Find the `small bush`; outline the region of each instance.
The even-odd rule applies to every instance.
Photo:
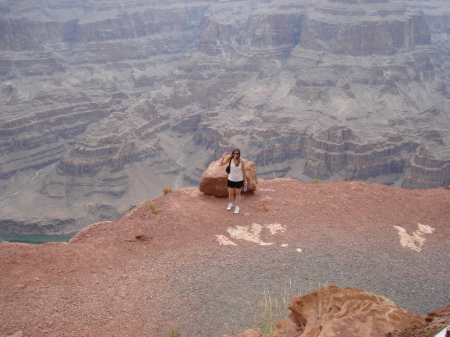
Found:
[[[172,187],[168,186],[169,185],[164,185],[162,188],[162,190],[164,194],[168,194],[168,193],[172,192]]]
[[[149,203],[149,208],[151,211],[151,212],[156,214],[162,211],[154,204],[152,202],[150,205]]]
[[[320,184],[321,180],[319,179],[313,179],[313,183],[316,184]]]
[[[181,335],[181,334],[177,329],[174,329],[170,330],[170,331],[166,333],[165,337],[180,337]]]

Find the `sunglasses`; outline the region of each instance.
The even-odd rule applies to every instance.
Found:
[[[232,155],[239,155],[239,153],[232,153]]]

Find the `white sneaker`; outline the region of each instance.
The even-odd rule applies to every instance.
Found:
[[[235,209],[234,213],[236,214],[239,213],[239,206],[236,206]]]
[[[227,209],[228,211],[232,209],[232,203],[229,203],[227,207]]]

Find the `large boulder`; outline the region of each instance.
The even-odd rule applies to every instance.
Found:
[[[354,288],[340,288],[336,286],[329,286],[320,290],[301,296],[292,298],[292,304],[289,308],[291,312],[288,317],[295,323],[296,328],[283,322],[276,327],[284,331],[275,330],[273,336],[279,336],[292,337],[296,336],[305,337],[327,337],[331,336],[338,337],[384,337],[386,333],[396,330],[403,330],[411,325],[422,325],[425,321],[425,317],[417,315],[399,307],[393,302],[385,297]]]
[[[221,159],[211,163],[207,169],[203,174],[199,189],[202,193],[209,194],[216,196],[228,196],[228,192],[226,184],[227,180],[226,165],[220,166]],[[247,181],[248,192],[252,192],[256,189],[258,182],[256,171],[256,166],[254,162],[244,159],[243,160],[246,169]]]

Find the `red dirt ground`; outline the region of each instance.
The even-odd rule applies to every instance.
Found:
[[[351,286],[388,297],[401,307],[423,315],[450,303],[448,270],[450,249],[450,190],[445,188],[422,190],[405,190],[371,183],[349,182],[322,184],[308,184],[289,179],[260,180],[256,193],[244,195],[239,215],[226,211],[227,199],[202,194],[197,188],[181,189],[142,204],[118,221],[93,224],[79,233],[68,243],[50,243],[37,246],[13,243],[0,244],[0,337],[23,331],[24,336],[163,336],[172,329],[180,331],[183,336],[220,336],[254,327],[254,316],[265,292],[277,294],[288,286],[291,296],[326,285]],[[235,231],[254,235],[255,239],[272,245],[263,245],[231,236]],[[404,228],[406,238],[416,236],[408,248],[401,245],[399,227]],[[264,199],[267,204],[267,212],[251,205]],[[217,235],[230,241],[236,245],[220,245]],[[161,211],[155,214],[148,208],[152,202]],[[418,223],[428,226],[429,233],[420,232]],[[280,225],[282,229],[272,233],[269,225]]]

